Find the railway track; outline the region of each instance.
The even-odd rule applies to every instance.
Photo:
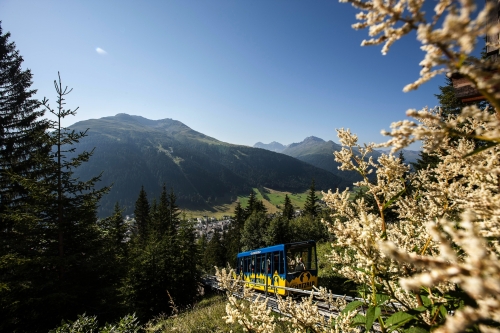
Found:
[[[280,287],[292,293],[294,298],[311,297],[311,293],[315,298],[315,303],[318,308],[318,312],[327,319],[338,316],[339,312],[331,309],[329,303],[317,298],[320,296],[319,292],[284,287]],[[274,293],[266,293],[255,291],[251,292],[251,299],[248,301],[256,301],[258,297],[263,301],[267,299],[267,307],[271,309],[274,312],[286,315],[280,311],[276,297]],[[205,276],[203,279],[203,283],[214,290],[224,292],[227,291],[220,286],[215,276]],[[344,298],[348,303],[356,300],[365,301],[361,298],[359,298],[342,295],[332,294],[333,299]],[[233,295],[238,298],[242,299],[244,298],[242,292],[234,292]],[[362,313],[367,309],[361,309]],[[258,283],[254,283],[255,285],[259,285]]]

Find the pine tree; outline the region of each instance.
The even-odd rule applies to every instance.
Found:
[[[234,212],[233,221],[230,226],[226,234],[227,260],[231,266],[235,265],[236,256],[241,250],[241,233],[243,229],[245,221],[245,213],[241,206],[240,202],[237,202]]]
[[[254,206],[254,211],[256,212],[260,212],[267,213],[267,209],[264,204],[262,200],[259,200],[258,202],[257,200]]]
[[[15,331],[27,331],[46,330],[58,323],[61,318],[66,318],[77,313],[102,311],[104,296],[106,292],[106,281],[109,281],[110,272],[101,259],[103,247],[103,238],[97,222],[96,210],[98,201],[108,188],[96,190],[95,185],[100,179],[99,175],[87,181],[81,181],[73,176],[74,170],[91,157],[92,153],[86,152],[75,154],[72,145],[84,137],[86,132],[76,133],[60,126],[62,118],[75,114],[76,110],[65,109],[65,96],[71,92],[67,87],[63,89],[60,78],[54,82],[57,94],[57,109],[52,109],[45,98],[42,103],[44,108],[56,116],[56,120],[50,123],[52,131],[39,136],[44,145],[52,148],[46,153],[36,154],[36,166],[32,168],[40,174],[39,178],[31,177],[21,173],[10,173],[11,179],[22,186],[29,200],[10,211],[11,216],[16,222],[16,233],[25,240],[10,250],[13,258],[22,259],[23,264],[10,268],[10,278],[14,278],[21,283],[20,288],[9,288],[7,294],[1,299],[8,300],[2,307],[2,313],[8,313],[8,320],[2,322],[0,330]]]
[[[256,198],[256,194],[254,190],[252,188],[252,191],[250,193],[247,206],[245,210],[247,217],[251,215],[254,210],[255,210],[257,201]]]
[[[28,304],[38,292],[36,288],[40,269],[43,265],[43,259],[40,253],[44,229],[38,224],[39,218],[33,211],[34,201],[27,184],[40,181],[45,175],[45,170],[40,167],[40,158],[48,155],[52,147],[47,140],[47,134],[50,124],[47,119],[41,119],[45,112],[39,108],[40,102],[33,97],[37,90],[30,89],[32,82],[31,70],[22,70],[23,59],[17,50],[14,42],[9,41],[10,33],[4,34],[0,25],[0,312],[2,316],[0,323],[0,331],[15,332],[29,329],[34,320],[39,319],[32,304]]]
[[[282,216],[286,218],[288,221],[292,219],[294,216],[295,211],[290,199],[286,193],[283,209],[282,212]]]
[[[150,222],[150,208],[148,200],[146,191],[144,190],[144,186],[142,186],[137,201],[136,201],[134,213],[135,217],[137,232],[141,239],[144,240],[147,238],[148,230]]]
[[[45,119],[39,119],[44,115],[44,111],[39,108],[40,102],[33,97],[37,90],[31,90],[32,78],[31,70],[22,70],[23,59],[16,49],[15,43],[9,41],[10,33],[3,34],[0,25],[0,236],[2,240],[0,251],[1,256],[6,255],[15,249],[26,236],[25,231],[20,233],[15,229],[22,228],[32,229],[27,225],[22,226],[22,219],[15,219],[16,210],[30,203],[29,191],[19,182],[12,177],[28,179],[35,181],[43,177],[43,170],[40,170],[38,156],[45,156],[49,154],[51,147],[44,138],[51,124]]]
[[[172,188],[168,197],[168,204],[169,202],[168,211],[169,214],[168,221],[170,229],[170,232],[172,235],[176,233],[178,229],[180,222],[180,216],[181,212],[177,204],[176,203],[177,198],[173,190]]]
[[[271,220],[264,234],[264,238],[266,246],[270,246],[278,244],[288,243],[291,240],[290,235],[291,234],[289,224],[289,220],[284,216],[277,216]]]
[[[320,209],[318,203],[318,198],[315,192],[315,182],[313,178],[312,183],[309,192],[304,205],[304,214],[309,216],[316,217]]]
[[[265,246],[265,241],[264,237],[267,227],[268,222],[266,216],[263,212],[254,212],[246,219],[245,223],[241,238],[241,245],[243,250],[248,250],[260,248]]]
[[[74,170],[89,160],[93,152],[83,152],[76,154],[73,145],[86,137],[86,131],[77,133],[61,126],[65,117],[75,115],[78,108],[73,109],[65,109],[65,98],[72,90],[62,86],[61,79],[58,72],[58,81],[54,80],[54,85],[57,95],[56,108],[52,109],[47,98],[42,101],[43,107],[55,116],[56,120],[52,122],[53,129],[49,137],[50,143],[54,148],[52,152],[44,162],[49,173],[36,187],[37,196],[41,198],[38,204],[43,214],[42,222],[49,232],[54,229],[54,234],[47,235],[47,241],[58,240],[52,243],[58,247],[50,249],[52,255],[57,253],[57,258],[51,258],[58,270],[58,285],[55,291],[61,298],[53,307],[58,310],[57,316],[67,317],[75,313],[90,312],[92,308],[97,312],[103,305],[101,295],[105,286],[102,281],[106,281],[109,272],[100,259],[100,252],[104,245],[97,222],[97,205],[102,196],[108,191],[108,187],[96,189],[96,183],[100,181],[101,174],[86,181],[81,180],[74,177]],[[82,302],[75,304],[72,297],[76,297]]]
[[[184,217],[179,224],[177,232],[177,240],[175,250],[175,266],[174,283],[173,287],[170,291],[176,302],[176,305],[184,306],[192,304],[197,296],[200,273],[198,269],[199,259],[199,255],[198,248],[196,244],[194,228],[193,223],[189,222]]]

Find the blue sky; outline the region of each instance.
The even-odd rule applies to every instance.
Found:
[[[46,95],[55,107],[55,92],[52,83],[60,70],[63,84],[75,89],[66,101],[69,107],[80,107],[77,116],[68,118],[66,126],[81,120],[125,113],[140,115],[150,119],[172,118],[181,121],[193,129],[226,142],[251,146],[258,141],[266,143],[277,141],[284,144],[301,141],[311,135],[337,142],[335,128],[349,128],[359,136],[361,142],[382,142],[381,129],[388,130],[391,122],[405,119],[405,111],[410,108],[434,107],[437,103],[438,85],[444,85],[444,77],[439,77],[411,93],[402,93],[403,86],[417,79],[423,54],[413,34],[395,44],[387,56],[380,55],[381,46],[361,47],[360,42],[367,37],[367,31],[355,31],[350,26],[354,23],[356,10],[349,5],[331,1],[258,0],[164,1],[99,1],[1,0],[0,5],[3,32],[8,31],[24,59],[24,67],[32,69],[34,85],[40,99]]]

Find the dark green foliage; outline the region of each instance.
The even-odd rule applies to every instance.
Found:
[[[22,70],[21,66],[23,61],[13,42],[9,41],[10,33],[3,33],[0,25],[0,311],[2,319],[0,323],[0,331],[15,331],[25,315],[37,315],[30,303],[32,298],[21,299],[34,292],[31,278],[37,274],[43,266],[43,260],[38,259],[43,230],[38,223],[38,217],[34,214],[32,206],[35,200],[30,194],[29,184],[35,183],[44,177],[44,170],[39,167],[39,159],[49,154],[52,147],[47,141],[46,132],[50,126],[49,121],[38,119],[45,113],[39,109],[40,102],[33,98],[36,91],[31,89],[32,75],[29,70]]]
[[[136,222],[137,233],[141,238],[146,239],[149,226],[150,222],[150,208],[149,203],[147,198],[147,194],[143,186],[142,186],[137,200],[135,206],[134,214]],[[156,208],[154,211],[155,215],[157,214]]]
[[[261,212],[254,211],[247,219],[245,222],[241,237],[241,242],[242,250],[247,250],[259,248],[265,246],[266,244],[264,236],[265,235],[268,223],[265,213]]]
[[[439,86],[440,93],[435,95],[438,99],[441,111],[442,118],[449,116],[456,116],[460,114],[461,110],[466,104],[462,103],[460,100],[455,97],[455,92],[451,78],[445,77],[445,86]]]
[[[290,234],[289,219],[283,216],[278,216],[271,219],[271,220],[264,234],[264,239],[266,246],[270,246],[290,242],[291,236]]]
[[[176,203],[176,197],[172,190],[168,195],[165,186],[157,204],[153,204],[148,214],[152,219],[146,235],[137,234],[132,237],[130,243],[129,267],[122,285],[122,291],[129,312],[136,312],[141,319],[149,319],[161,313],[171,313],[171,300],[178,306],[183,307],[193,303],[197,295],[197,286],[200,274],[197,268],[199,261],[199,253],[194,236],[194,229],[192,224],[179,218],[180,213]],[[139,195],[140,200],[147,203],[147,193],[142,189]]]
[[[309,189],[309,192],[304,205],[304,209],[303,210],[305,215],[308,215],[313,217],[313,218],[317,216],[320,211],[320,206],[319,208],[318,200],[319,200],[315,192],[316,191],[315,186],[315,182],[313,178],[311,185]]]
[[[35,158],[36,163],[31,166],[31,170],[36,170],[40,176],[35,178],[22,172],[10,174],[11,180],[23,187],[23,191],[29,200],[17,206],[10,206],[7,218],[14,222],[12,228],[21,240],[2,257],[2,284],[7,287],[2,289],[2,311],[8,319],[1,322],[0,330],[9,331],[43,331],[49,329],[62,318],[91,309],[96,312],[101,310],[103,305],[103,296],[107,293],[110,276],[102,256],[104,241],[101,231],[97,223],[96,212],[97,202],[107,189],[95,190],[95,183],[100,180],[98,176],[84,182],[74,177],[73,171],[90,158],[91,153],[84,152],[67,156],[73,152],[72,145],[85,136],[85,132],[77,133],[64,129],[61,125],[61,118],[75,114],[75,110],[64,109],[65,97],[71,90],[63,89],[59,78],[59,82],[54,82],[57,93],[57,109],[51,109],[46,99],[42,105],[56,116],[56,121],[50,122],[53,132],[41,134],[38,140],[43,141],[42,146],[54,147],[47,152],[42,150]]]
[[[31,89],[32,77],[30,70],[22,70],[21,66],[23,61],[14,43],[9,41],[10,33],[3,34],[0,25],[0,234],[2,238],[2,251],[18,242],[15,230],[14,221],[8,217],[9,210],[22,206],[29,202],[28,190],[18,182],[14,181],[11,175],[36,181],[43,176],[43,171],[38,168],[38,156],[50,153],[51,146],[43,138],[51,124],[45,119],[38,119],[45,113],[39,109],[40,102],[33,98],[36,91]]]
[[[415,171],[422,170],[424,170],[428,168],[428,167],[432,169],[436,167],[441,160],[436,156],[435,155],[431,155],[422,151],[419,155],[420,157],[415,163],[411,163]]]
[[[240,202],[238,202],[234,212],[233,221],[230,226],[228,231],[225,234],[224,241],[227,252],[227,261],[233,268],[236,264],[236,257],[237,253],[241,252],[241,244],[240,242],[242,230],[243,230],[246,216],[245,211],[241,207]]]
[[[245,209],[245,212],[247,217],[251,215],[257,207],[255,206],[257,205],[256,194],[254,190],[252,189],[250,193],[248,201],[247,206]]]
[[[285,196],[284,204],[282,212],[282,216],[286,218],[287,220],[291,220],[294,216],[295,212],[295,210],[288,195]]]
[[[60,326],[54,329],[49,331],[49,333],[121,333],[137,333],[142,331],[142,328],[135,314],[125,316],[117,322],[110,324],[106,323],[104,327],[100,327],[96,316],[88,316],[85,314],[78,316],[77,320],[73,321],[65,321],[63,320]]]
[[[175,275],[173,281],[175,287],[171,289],[170,293],[174,300],[176,305],[183,307],[193,304],[198,295],[198,287],[200,276],[200,272],[198,268],[200,253],[196,244],[194,231],[194,227],[192,223],[183,218],[179,223],[177,230],[176,245],[174,254],[175,256]]]
[[[226,259],[227,259],[225,246],[220,233],[218,230],[215,230],[213,234],[206,247],[203,257],[202,261],[202,265],[204,269],[207,273],[214,274],[215,272],[215,266],[220,267],[226,267]]]
[[[295,242],[299,241],[314,240],[318,242],[328,240],[328,231],[325,226],[318,217],[314,218],[313,216],[309,215],[304,215],[290,221],[290,241]]]

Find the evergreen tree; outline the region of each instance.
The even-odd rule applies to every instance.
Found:
[[[13,180],[11,175],[36,180],[43,176],[43,171],[39,168],[37,155],[49,155],[51,147],[43,138],[51,124],[45,119],[39,119],[44,115],[44,111],[39,108],[40,102],[33,98],[36,90],[30,89],[32,82],[32,75],[30,70],[21,70],[23,59],[17,50],[14,42],[9,42],[10,33],[3,34],[0,25],[0,235],[2,240],[0,256],[7,253],[21,241],[17,237],[15,222],[8,212],[25,205],[29,202],[28,190],[18,182]]]
[[[60,78],[54,82],[57,94],[57,109],[51,109],[46,98],[42,104],[47,110],[56,116],[56,121],[50,122],[52,131],[41,136],[44,147],[49,146],[51,150],[36,155],[36,164],[32,169],[39,173],[39,178],[20,173],[10,173],[11,180],[22,186],[29,200],[16,207],[9,207],[9,217],[14,220],[17,235],[24,240],[10,250],[10,255],[14,260],[10,260],[8,265],[1,268],[8,268],[9,274],[2,273],[2,281],[14,279],[20,282],[19,288],[14,285],[2,289],[7,292],[0,298],[6,302],[2,304],[2,312],[7,314],[8,320],[2,321],[0,330],[13,331],[42,331],[54,326],[63,318],[70,317],[77,313],[102,311],[104,297],[107,291],[106,283],[109,279],[111,273],[100,258],[104,245],[102,234],[97,223],[96,211],[97,203],[107,189],[95,190],[95,184],[100,180],[99,175],[85,182],[73,177],[73,171],[93,155],[87,152],[75,154],[72,145],[84,137],[86,132],[76,133],[61,127],[61,120],[68,115],[74,115],[76,110],[64,109],[66,95],[71,92],[67,87],[63,89]],[[16,261],[21,259],[22,265],[17,265]]]
[[[127,245],[125,240],[127,229],[123,216],[123,210],[117,201],[114,207],[114,211],[113,215],[103,221],[101,229],[107,234],[110,242],[108,245],[113,248],[116,254],[117,258],[124,258],[126,255],[126,251]]]
[[[169,225],[171,234],[175,234],[178,229],[180,222],[180,216],[181,212],[177,204],[176,203],[177,198],[172,188],[168,197],[168,204],[169,202],[168,211],[169,215],[168,220]]]
[[[170,290],[171,295],[175,300],[177,305],[184,306],[192,304],[197,296],[200,273],[198,269],[199,259],[199,253],[195,238],[195,230],[192,223],[183,218],[179,224],[177,232],[177,240],[175,250],[175,262],[174,287]]]
[[[326,227],[319,218],[315,218],[311,215],[304,215],[290,221],[289,231],[290,229],[290,241],[294,242],[312,240],[319,242],[328,240],[328,231]]]
[[[149,214],[150,212],[150,208],[148,200],[146,191],[144,190],[144,186],[142,186],[137,201],[136,201],[134,213],[135,217],[137,232],[140,237],[144,240],[147,238],[147,233],[149,226],[150,222],[150,218]]]
[[[255,202],[254,209],[255,212],[260,212],[267,213],[267,209],[264,204],[262,200],[260,200]]]
[[[291,233],[289,229],[290,228],[289,224],[289,220],[284,216],[277,216],[271,220],[264,234],[264,238],[266,246],[270,246],[278,244],[288,243],[291,240],[290,235]]]
[[[318,198],[315,192],[315,182],[313,178],[312,183],[309,192],[304,205],[304,214],[307,215],[312,216],[313,218],[317,216],[320,210],[320,208],[317,202],[318,202]]]
[[[267,219],[265,213],[261,212],[253,212],[247,219],[245,222],[244,228],[242,232],[241,240],[242,250],[249,250],[263,247],[266,245],[264,236],[267,228]]]
[[[251,215],[254,210],[255,210],[257,201],[256,198],[256,194],[254,190],[252,188],[252,190],[250,193],[248,202],[247,206],[245,210],[247,217]]]
[[[52,147],[46,134],[51,124],[45,119],[40,119],[45,113],[39,108],[40,102],[33,98],[36,90],[30,89],[32,82],[31,70],[22,70],[23,59],[17,50],[14,42],[9,41],[10,33],[4,34],[0,25],[0,312],[2,316],[0,323],[0,331],[11,332],[29,330],[40,316],[35,307],[41,303],[29,304],[37,292],[39,273],[44,261],[40,253],[44,228],[38,223],[39,217],[35,213],[35,201],[27,184],[39,181],[45,176],[45,170],[40,167],[40,158],[48,156]]]
[[[165,183],[164,183],[158,202],[159,202],[154,215],[154,219],[152,213],[150,213],[151,217],[152,225],[152,232],[160,233],[160,234],[164,235],[168,234],[172,234],[171,230],[170,213],[170,203],[167,192]]]
[[[290,199],[286,193],[283,209],[282,212],[282,216],[286,218],[288,221],[292,219],[294,217],[295,211]]]
[[[235,208],[233,221],[230,226],[228,231],[227,231],[225,240],[226,244],[227,254],[227,260],[232,267],[236,264],[236,257],[239,252],[241,252],[241,233],[243,229],[245,221],[245,213],[241,206],[240,202],[237,202],[237,206]]]
[[[209,241],[206,248],[203,259],[203,266],[205,270],[211,274],[213,274],[215,271],[214,267],[225,267],[226,263],[226,249],[224,248],[224,244],[219,231],[215,230],[212,237]]]
[[[456,98],[455,93],[455,89],[451,79],[445,76],[445,85],[439,87],[440,93],[435,95],[438,99],[441,111],[441,116],[446,117],[450,115],[456,116],[460,113],[465,104],[460,101],[460,100]]]

